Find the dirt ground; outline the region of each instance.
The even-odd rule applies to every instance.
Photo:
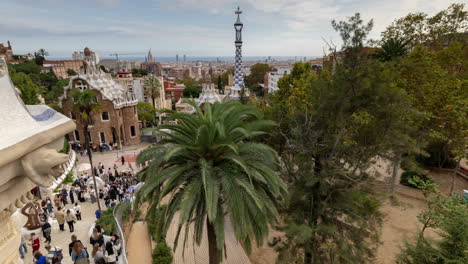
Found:
[[[395,257],[400,251],[400,247],[402,246],[405,239],[411,239],[422,226],[418,221],[417,216],[420,212],[426,208],[426,204],[422,200],[402,195],[397,194],[393,202],[388,200],[383,203],[381,210],[385,215],[381,233],[381,245],[378,250],[375,264],[387,264],[394,263]],[[277,254],[273,248],[269,247],[266,242],[261,248],[253,247],[252,253],[249,257],[253,264],[271,264],[275,263]],[[439,186],[439,190],[445,194],[449,194],[452,176],[451,172],[436,170],[432,170],[430,174],[434,180]],[[468,180],[458,176],[456,179],[454,192],[462,193],[464,189],[468,189]],[[269,241],[274,237],[282,234],[275,230],[270,230]],[[430,236],[435,234],[434,231],[429,229],[426,233]],[[420,192],[415,189],[414,192]]]
[[[146,221],[137,221],[132,225],[127,244],[128,263],[133,264],[152,264],[152,251],[151,240],[149,235]],[[146,215],[147,209],[148,209],[146,204],[140,208],[142,211],[142,215],[138,218],[143,220]]]

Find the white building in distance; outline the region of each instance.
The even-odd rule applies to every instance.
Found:
[[[278,86],[278,80],[284,76],[284,75],[292,73],[291,72],[291,68],[278,68],[276,71],[272,72],[268,72],[266,87],[265,87],[268,91],[268,93],[271,93],[279,89]]]

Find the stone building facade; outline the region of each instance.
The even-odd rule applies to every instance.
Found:
[[[84,57],[85,66],[81,72],[77,75],[72,77],[68,86],[64,88],[64,94],[61,100],[61,104],[63,113],[75,121],[77,129],[68,135],[68,139],[84,143],[85,138],[84,131],[84,123],[79,113],[73,106],[71,95],[72,89],[77,89],[84,90],[88,89],[95,92],[99,105],[99,113],[93,113],[92,118],[92,123],[89,127],[88,132],[92,143],[98,145],[101,143],[116,143],[120,145],[131,145],[140,143],[140,136],[139,123],[136,106],[138,102],[134,94],[129,92],[120,84],[114,81],[110,75],[100,70],[95,60],[96,56],[89,55]],[[85,54],[90,54],[89,49],[85,49]]]

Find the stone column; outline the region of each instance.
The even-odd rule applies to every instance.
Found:
[[[11,219],[11,214],[7,211],[1,211],[0,214],[0,263],[5,264],[22,264],[23,262],[19,255],[19,246],[21,242],[21,236],[16,226]]]

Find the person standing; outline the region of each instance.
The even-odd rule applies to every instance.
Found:
[[[82,206],[78,205],[78,203],[75,203],[75,207],[73,209],[75,213],[77,220],[82,220],[81,215],[81,207]]]
[[[107,264],[115,264],[117,260],[117,255],[114,249],[114,248],[113,244],[109,241],[106,243],[105,250],[106,248],[105,255],[105,259]]]
[[[45,237],[45,243],[50,243],[51,241],[51,227],[50,223],[46,220],[44,224],[43,224],[41,228],[43,233],[44,239]]]
[[[76,221],[76,216],[68,209],[66,212],[65,216],[65,220],[67,223],[69,227],[70,232],[74,232],[74,224]]]
[[[59,227],[60,231],[64,231],[65,215],[61,207],[58,207],[58,209],[56,213],[55,212],[55,216],[59,225]]]
[[[71,187],[69,191],[69,195],[72,206],[75,202],[73,188]]]
[[[46,204],[48,211],[49,215],[52,215],[53,211],[53,206],[52,202],[48,196],[46,200]]]
[[[121,156],[121,162],[123,166],[125,163],[125,157],[123,156]]]
[[[75,243],[80,242],[81,244],[81,240],[78,240],[76,236],[77,235],[72,235],[71,238],[71,243],[69,243],[69,253],[70,257],[72,255],[72,251]]]
[[[37,251],[34,254],[34,259],[37,260],[33,263],[38,264],[47,264],[47,261],[45,256],[43,256],[41,252]]]
[[[39,250],[40,248],[40,241],[38,237],[36,237],[35,233],[31,233],[31,237],[30,239],[32,250],[33,253]]]
[[[91,254],[94,260],[94,263],[97,264],[105,264],[106,262],[104,258],[104,252],[102,247],[97,243],[95,245],[94,243],[92,254]]]
[[[67,203],[67,198],[68,194],[66,189],[64,187],[61,192],[61,197],[63,205],[66,205]]]
[[[82,243],[77,241],[78,242],[74,243],[72,250],[71,257],[75,264],[84,264],[89,263],[88,259],[88,255]]]

